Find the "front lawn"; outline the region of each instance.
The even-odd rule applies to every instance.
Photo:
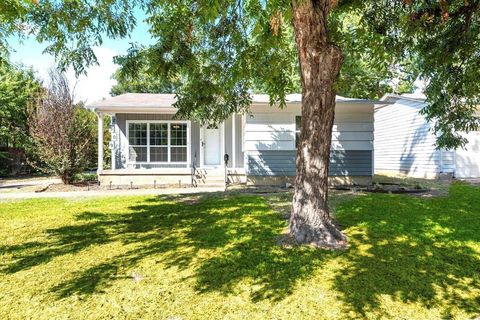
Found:
[[[480,315],[480,189],[464,184],[453,184],[447,197],[424,199],[411,196],[372,194],[335,200],[336,214],[350,241],[349,249],[340,253],[304,247],[281,247],[280,236],[288,223],[272,204],[286,198],[281,196],[235,195],[229,196],[217,195],[189,196],[184,198],[124,197],[77,201],[55,200],[40,200],[0,203],[0,319],[108,318],[153,319],[330,319],[384,318],[401,319],[475,318]]]

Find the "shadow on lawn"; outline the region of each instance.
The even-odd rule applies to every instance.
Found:
[[[133,267],[143,259],[154,259],[162,263],[164,267],[176,267],[182,269],[195,268],[194,282],[197,292],[219,291],[225,294],[235,293],[238,282],[244,279],[252,279],[259,289],[252,293],[252,300],[268,299],[279,300],[289,294],[297,280],[308,277],[316,267],[314,262],[339,253],[324,252],[308,248],[289,249],[280,247],[277,243],[286,223],[277,213],[272,211],[262,197],[245,195],[230,197],[223,194],[215,195],[208,194],[203,196],[167,197],[151,198],[130,207],[130,213],[106,214],[99,212],[84,212],[77,214],[78,224],[47,230],[50,241],[25,243],[23,248],[16,246],[3,249],[15,255],[14,262],[4,267],[2,272],[13,273],[46,263],[58,256],[77,253],[93,245],[103,245],[119,241],[132,249],[96,266],[80,272],[50,290],[62,298],[75,294],[90,294],[102,290],[114,281],[123,270]]]
[[[374,311],[380,306],[380,295],[389,295],[402,302],[418,302],[428,308],[440,305],[445,318],[451,318],[454,307],[472,314],[480,312],[480,189],[460,184],[454,184],[451,188],[448,196],[425,200],[416,197],[406,196],[372,195],[361,197],[340,207],[338,214],[345,227],[350,230],[350,248],[345,257],[349,264],[336,276],[334,288],[342,292],[344,300],[350,309],[364,315],[368,311]]]
[[[261,197],[251,196],[230,197],[221,195],[152,198],[132,206],[129,213],[107,214],[99,212],[84,212],[77,215],[80,224],[48,230],[51,241],[46,243],[32,242],[2,249],[16,256],[17,260],[3,268],[3,272],[12,273],[45,263],[57,256],[75,253],[90,246],[120,241],[132,249],[89,269],[80,272],[51,290],[60,297],[98,292],[109,286],[122,272],[146,258],[158,260],[166,267],[194,270],[193,281],[198,292],[218,291],[224,294],[236,294],[239,281],[250,280],[255,284],[251,297],[253,301],[265,299],[280,300],[292,293],[297,282],[302,279],[307,279],[315,272],[322,272],[322,268],[333,259],[340,259],[332,285],[350,310],[361,316],[380,307],[380,295],[388,295],[405,302],[418,302],[428,308],[440,304],[447,318],[455,308],[471,313],[480,310],[480,259],[479,254],[480,230],[480,189],[458,184],[452,186],[448,197],[425,200],[408,196],[370,195],[356,198],[338,206],[337,215],[350,237],[350,248],[345,252],[330,252],[303,247],[283,248],[278,245],[278,237],[287,224],[279,214],[272,211]]]

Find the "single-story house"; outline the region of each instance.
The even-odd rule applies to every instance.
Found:
[[[234,114],[220,124],[212,124],[202,125],[195,120],[174,118],[176,110],[173,106],[176,100],[175,94],[147,94],[127,93],[90,104],[88,108],[93,110],[98,114],[99,124],[99,179],[102,184],[150,184],[174,183],[191,184],[210,183],[223,181],[226,168],[229,181],[247,182],[253,184],[271,185],[292,182],[296,172],[296,140],[300,131],[301,109],[301,94],[295,94],[287,96],[287,106],[283,109],[269,105],[269,97],[265,95],[253,95],[250,110],[247,114]],[[373,114],[375,101],[337,97],[335,122],[333,133],[330,172],[332,182],[365,184],[370,183],[373,173]],[[110,148],[112,152],[111,168],[103,170],[103,117],[106,113],[112,116]],[[230,155],[225,169],[224,154]]]
[[[444,175],[460,178],[480,178],[480,131],[475,131],[465,135],[469,142],[464,149],[460,148],[456,150],[435,149],[436,137],[432,129],[432,123],[427,121],[419,111],[428,104],[424,95],[410,94],[399,95],[389,94],[380,99],[386,104],[376,104],[375,109],[375,140],[374,144],[375,154],[374,164],[375,168],[375,174],[397,174],[420,178],[438,178]],[[480,117],[480,108],[477,112]]]

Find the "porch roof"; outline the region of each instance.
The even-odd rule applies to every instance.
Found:
[[[141,93],[127,93],[120,95],[95,102],[87,105],[87,108],[97,111],[106,112],[156,112],[160,111],[168,113],[175,113],[176,111],[173,105],[177,100],[175,94],[163,94]],[[368,104],[372,105],[380,102],[381,101],[342,97],[337,95],[336,100],[337,103],[351,103]],[[265,94],[254,94],[252,97],[252,105],[263,105],[269,103],[269,95]],[[287,104],[300,104],[302,100],[301,94],[291,94],[286,96],[286,100]]]

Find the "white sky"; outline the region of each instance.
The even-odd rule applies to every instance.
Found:
[[[113,63],[113,57],[123,53],[104,46],[93,48],[94,52],[97,57],[99,65],[90,67],[87,71],[87,75],[82,75],[77,79],[73,69],[69,69],[66,74],[71,86],[75,86],[76,101],[93,102],[110,96],[109,91],[116,81],[111,78],[118,66]],[[29,40],[23,43],[15,45],[15,51],[12,55],[12,62],[21,63],[32,68],[36,71],[39,78],[44,81],[48,78],[48,70],[55,65],[54,57],[50,55],[42,54],[43,46],[36,43],[33,46],[30,42],[35,40]]]
[[[67,76],[72,86],[76,84],[75,93],[78,101],[84,101],[89,103],[109,97],[110,88],[117,82],[111,78],[118,66],[113,63],[113,57],[117,55],[122,55],[126,53],[132,42],[140,43],[145,45],[152,44],[154,40],[150,37],[149,26],[144,22],[145,16],[142,10],[136,7],[135,14],[137,21],[137,25],[128,38],[124,39],[110,39],[105,37],[102,46],[93,49],[98,61],[99,65],[87,69],[87,74],[76,78],[73,70],[68,70]],[[13,62],[20,63],[33,68],[42,80],[48,79],[48,70],[56,64],[53,56],[46,54],[42,54],[47,44],[40,44],[32,37],[28,37],[22,41],[16,38],[12,38],[8,40],[14,50],[10,57]]]

